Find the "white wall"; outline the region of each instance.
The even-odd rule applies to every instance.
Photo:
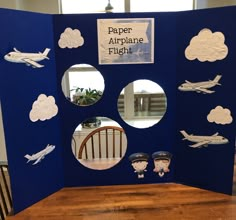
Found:
[[[2,120],[1,104],[0,102],[0,161],[7,161],[6,151],[5,146],[5,140],[3,127]]]
[[[58,0],[17,0],[17,9],[28,11],[38,12],[52,14],[58,14],[60,11],[60,1]]]
[[[236,0],[195,0],[195,9],[209,8],[216,7],[221,7],[225,6],[236,5]]]
[[[38,12],[52,14],[58,14],[60,11],[60,0],[0,0],[0,8],[6,8],[23,10],[28,11]]]
[[[16,0],[0,0],[0,8],[6,8],[15,9],[16,7]]]
[[[208,8],[215,7],[223,6],[236,5],[236,0],[208,0]]]

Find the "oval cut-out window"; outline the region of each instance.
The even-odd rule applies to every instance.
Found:
[[[108,118],[102,117],[95,117],[84,120],[76,129],[73,134],[72,139],[72,151],[77,160],[84,166],[91,169],[96,170],[105,170],[110,168],[114,166],[119,163],[124,156],[126,152],[127,146],[127,141],[125,133],[122,127],[116,122]]]
[[[62,79],[62,84],[61,82],[63,92],[66,98],[72,102],[72,103],[77,105],[80,106],[88,106],[96,103],[102,96],[104,89],[104,81],[103,77],[99,71],[94,67],[90,65],[86,64],[79,64],[71,67],[66,71]]]
[[[121,92],[118,99],[118,110],[121,117],[126,123],[133,127],[138,128],[147,128],[152,126],[159,122],[162,118],[166,112],[167,104],[166,96],[162,88],[156,83],[149,80],[144,79],[140,80],[137,80],[127,85]]]

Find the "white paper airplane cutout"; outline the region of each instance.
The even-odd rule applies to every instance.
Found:
[[[31,66],[35,68],[40,68],[45,66],[40,64],[39,65],[38,61],[41,61],[45,59],[49,59],[47,56],[50,50],[49,48],[46,48],[43,53],[39,52],[40,53],[24,53],[19,51],[15,48],[13,49],[15,50],[5,55],[4,58],[7,61],[17,63],[24,63],[29,66],[31,65]]]
[[[196,144],[190,145],[189,146],[193,148],[207,147],[209,143],[210,144],[215,145],[225,144],[229,142],[225,137],[217,135],[219,134],[217,133],[216,133],[211,136],[202,136],[192,135],[186,134],[188,133],[183,130],[180,130],[181,134],[184,136],[183,140],[187,140],[192,142],[196,142]]]
[[[46,155],[52,152],[55,148],[55,146],[53,145],[49,145],[49,143],[46,147],[46,148],[39,152],[35,154],[29,155],[28,154],[24,156],[24,157],[28,159],[27,163],[31,161],[37,160],[32,164],[35,165],[41,161],[41,160],[45,158]]]
[[[222,85],[219,82],[222,76],[221,75],[217,75],[214,79],[214,80],[205,81],[201,82],[195,82],[197,83],[190,82],[186,80],[185,79],[185,83],[182,84],[177,88],[181,91],[194,91],[199,93],[210,94],[216,92],[212,90],[209,90],[209,88],[211,88],[217,85]]]

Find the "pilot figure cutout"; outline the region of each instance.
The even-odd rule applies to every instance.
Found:
[[[153,171],[157,173],[161,177],[163,177],[165,173],[170,171],[169,169],[170,161],[171,163],[172,154],[166,151],[157,151],[159,152],[154,152],[152,155],[153,160],[154,158],[154,163],[155,167]]]
[[[134,172],[138,174],[138,178],[144,178],[144,173],[147,171],[146,168],[148,164],[149,155],[145,153],[135,153],[129,156],[129,160],[131,161],[131,164],[135,171]]]

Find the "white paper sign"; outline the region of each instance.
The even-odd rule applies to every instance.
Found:
[[[99,64],[123,64],[146,63],[154,63],[154,18],[137,18],[133,19],[97,19],[98,40]]]

